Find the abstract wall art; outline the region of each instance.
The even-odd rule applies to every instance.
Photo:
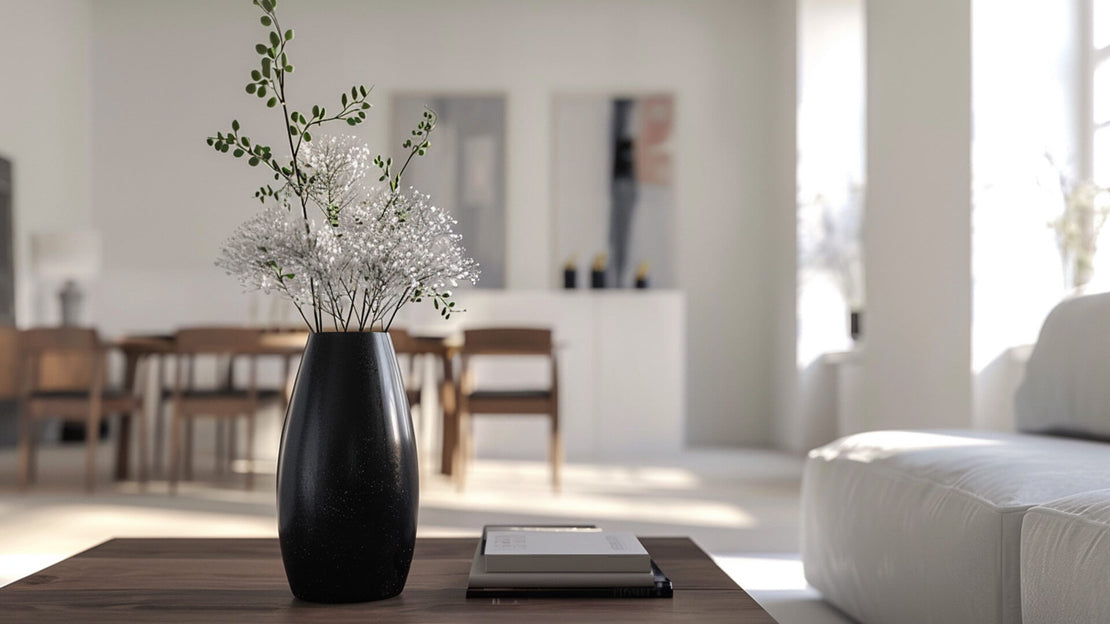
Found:
[[[556,267],[572,266],[603,271],[605,287],[625,288],[648,283],[653,287],[672,287],[676,285],[672,231],[675,223],[674,161],[675,143],[675,100],[672,94],[602,95],[560,94],[554,100],[553,208],[555,231],[554,250]]]
[[[416,158],[406,171],[403,183],[430,195],[433,203],[451,214],[458,222],[456,228],[469,254],[479,263],[481,274],[477,286],[485,288],[505,287],[506,240],[505,219],[505,118],[506,108],[504,95],[466,95],[427,93],[401,93],[392,98],[391,137],[390,148],[396,151],[422,117],[426,107],[437,115],[437,125],[430,138],[431,146],[425,156]]]

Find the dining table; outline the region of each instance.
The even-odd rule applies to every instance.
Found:
[[[163,432],[163,423],[160,417],[163,391],[162,385],[165,362],[177,354],[173,334],[136,334],[123,336],[111,342],[110,346],[124,354],[123,388],[141,387],[144,400],[144,410],[154,414],[154,435],[155,457],[160,455]],[[257,344],[248,350],[239,349],[240,353],[262,356],[274,356],[283,358],[283,379],[288,379],[293,360],[302,355],[308,335],[308,330],[263,330]],[[131,440],[130,419],[123,419],[120,426],[115,463],[115,479],[126,480],[130,472],[129,460]],[[148,394],[150,380],[142,374],[144,363],[148,372],[153,370],[155,389]]]
[[[161,388],[166,362],[176,355],[173,334],[142,333],[125,335],[109,343],[110,347],[119,351],[124,357],[123,380],[124,388],[135,388],[137,383],[145,390],[150,390],[151,380],[142,374],[144,369],[152,371],[157,388],[148,397],[144,392],[144,409],[155,415],[153,431],[155,457],[159,456],[164,425],[160,417],[163,393]],[[438,381],[438,392],[441,409],[442,442],[440,452],[440,473],[448,476],[452,475],[459,446],[457,403],[457,386],[454,369],[454,362],[462,345],[460,335],[412,334],[408,354],[434,357],[438,362],[442,376]],[[258,345],[249,352],[261,356],[274,356],[283,358],[283,378],[288,380],[292,364],[303,352],[309,333],[306,329],[263,329]],[[115,461],[115,479],[124,481],[130,475],[131,424],[129,419],[122,419]]]

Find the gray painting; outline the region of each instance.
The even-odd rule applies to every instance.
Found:
[[[0,325],[15,325],[13,243],[12,221],[13,189],[12,163],[8,160],[0,157]]]
[[[421,119],[426,107],[438,116],[437,126],[430,138],[431,147],[425,156],[416,158],[406,171],[403,183],[430,195],[434,204],[447,211],[458,220],[456,231],[462,235],[464,247],[480,265],[481,275],[477,286],[487,288],[505,287],[505,97],[498,95],[449,95],[429,94],[398,94],[393,97],[391,121],[392,132],[391,149],[397,149]]]
[[[555,222],[555,265],[576,268],[585,276],[596,268],[603,272],[606,287],[627,288],[639,282],[655,287],[675,287],[672,233],[675,220],[675,197],[673,188],[674,98],[668,94],[638,95],[559,95],[554,101],[554,137],[553,182]]]

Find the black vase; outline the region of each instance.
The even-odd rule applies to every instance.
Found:
[[[404,588],[415,546],[418,504],[418,467],[411,417],[393,345],[388,332],[312,333],[308,338],[282,434],[277,487],[279,538],[285,570],[292,593],[302,600],[327,603],[361,602],[396,597]]]

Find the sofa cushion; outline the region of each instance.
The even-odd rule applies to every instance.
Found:
[[[1110,440],[1110,382],[1105,375],[1110,369],[1110,292],[1067,300],[1057,305],[1046,318],[1036,345],[1026,366],[1025,377],[1015,396],[1015,406],[1017,429],[1024,432],[1061,434]]]
[[[1029,507],[1079,492],[1110,487],[1110,447],[1104,443],[1022,434],[938,430],[869,432],[848,437],[811,451],[805,467],[802,496],[802,552],[806,578],[830,602],[862,623],[904,622],[985,623],[1021,622],[1020,547],[1022,516]]]
[[[1022,528],[1021,553],[1021,577],[1023,620],[1024,624],[1075,624],[1106,621],[1110,614],[1110,592],[1106,591],[1107,581],[1110,577],[1110,490],[1101,490],[1071,496],[1031,508],[1026,513]]]

